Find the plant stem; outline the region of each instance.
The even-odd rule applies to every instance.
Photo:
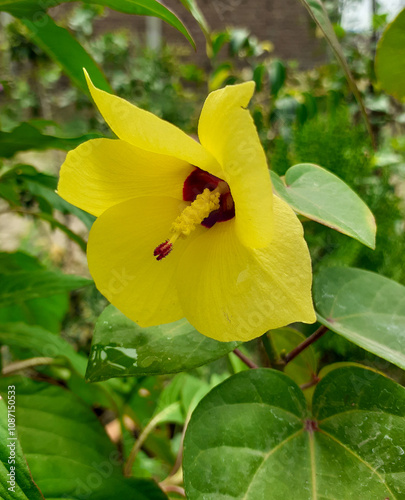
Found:
[[[9,375],[20,371],[38,366],[55,364],[55,359],[48,357],[37,357],[35,358],[31,358],[26,360],[14,362],[4,367],[2,371],[2,375]]]
[[[185,497],[185,492],[184,488],[181,487],[176,485],[164,485],[160,484],[161,489],[166,493],[168,493],[172,492],[177,493],[182,496]]]
[[[163,422],[166,416],[170,414],[171,411],[173,411],[173,407],[177,403],[173,403],[154,416],[149,422],[139,436],[132,449],[130,453],[126,463],[124,467],[124,477],[131,477],[132,471],[132,467],[138,453],[141,449],[144,443],[149,435],[159,424]]]
[[[235,355],[241,359],[248,367],[253,369],[258,368],[258,365],[257,365],[240,351],[239,349],[236,349],[233,351]]]
[[[320,379],[319,380],[318,376],[314,375],[312,380],[308,382],[303,384],[300,386],[301,390],[304,390],[314,386],[318,383],[319,383]]]
[[[269,337],[268,333],[265,333],[261,338],[266,353],[270,364],[270,368],[276,369],[277,370],[282,371],[284,367],[284,360],[280,358],[273,345]]]
[[[171,477],[175,475],[179,470],[182,464],[183,452],[184,443],[185,435],[192,413],[188,412],[183,429],[181,437],[180,445],[178,453],[176,459],[175,463],[170,473],[169,477]]]
[[[308,347],[316,341],[328,331],[328,328],[322,325],[317,330],[304,341],[296,347],[284,357],[284,366],[286,365]]]

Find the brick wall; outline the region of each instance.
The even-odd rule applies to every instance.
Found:
[[[326,59],[326,51],[324,41],[315,36],[315,27],[305,9],[298,0],[197,0],[212,30],[223,30],[228,26],[248,28],[259,40],[270,40],[275,46],[274,54],[285,60],[297,60],[301,68],[310,68],[323,63]],[[196,42],[198,52],[190,54],[190,58],[203,66],[206,61],[204,37],[199,27],[193,18],[185,9],[179,0],[165,0],[165,5],[178,14],[189,30]],[[137,36],[144,36],[145,30],[145,18],[141,17],[125,15],[114,11],[108,11],[107,17],[97,23],[96,28],[97,32],[125,27],[129,29]],[[188,44],[184,37],[168,24],[163,23],[163,36],[165,40],[173,44]]]
[[[199,5],[205,16],[212,30],[222,30],[228,26],[248,28],[259,40],[268,40],[272,42],[275,48],[274,53],[281,58],[289,60],[293,59],[299,61],[301,67],[309,68],[325,61],[326,55],[324,43],[315,37],[315,29],[307,13],[298,0],[199,0]],[[165,4],[181,16],[196,42],[198,52],[204,52],[204,38],[197,24],[189,15],[185,15],[179,0],[166,0]],[[164,26],[163,32],[166,39],[180,40],[178,36],[174,34],[169,26]],[[197,58],[202,59],[202,55],[198,53]]]

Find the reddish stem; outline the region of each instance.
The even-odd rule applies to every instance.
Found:
[[[316,331],[284,357],[284,365],[286,365],[313,343],[325,334],[329,329],[323,325],[316,330]]]
[[[239,349],[236,349],[233,351],[235,355],[239,357],[248,367],[253,369],[258,368],[258,365],[257,365],[240,351]]]

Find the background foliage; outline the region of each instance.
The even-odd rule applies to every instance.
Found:
[[[273,490],[275,498],[313,498],[342,492],[344,498],[404,498],[404,381],[405,355],[404,184],[405,166],[404,113],[397,88],[390,89],[393,76],[381,61],[391,55],[390,35],[386,35],[376,78],[374,67],[376,41],[386,24],[384,15],[375,16],[375,30],[369,37],[346,34],[338,23],[332,25],[318,0],[304,1],[344,66],[333,59],[322,67],[304,71],[294,62],[274,58],[270,41],[257,39],[246,30],[231,28],[213,34],[194,0],[181,1],[204,30],[210,62],[209,70],[190,63],[185,50],[165,45],[156,53],[124,30],[95,36],[93,26],[107,5],[131,14],[153,14],[170,23],[191,40],[187,30],[176,16],[154,1],[84,2],[71,8],[56,24],[46,11],[47,4],[38,10],[31,1],[0,2],[1,16],[0,45],[0,228],[2,235],[0,258],[0,298],[1,392],[5,401],[9,385],[17,387],[18,469],[16,497],[7,490],[7,466],[0,467],[0,493],[5,499],[108,498],[164,499],[184,497],[184,485],[189,499],[218,498],[218,494],[258,500]],[[332,330],[287,364],[286,356],[312,333],[315,327],[299,325],[267,333],[260,342],[219,344],[198,334],[185,320],[144,331],[106,303],[89,278],[85,258],[86,238],[94,218],[60,199],[55,192],[58,169],[66,152],[90,138],[112,135],[90,101],[80,68],[87,66],[95,82],[195,135],[199,112],[207,91],[254,78],[257,91],[250,107],[274,176],[275,188],[301,215],[315,270],[314,297],[320,322]],[[305,175],[326,175],[345,203],[354,203],[355,218],[340,217],[341,206],[326,203],[315,214],[312,192],[302,202],[300,189],[308,194],[314,176],[305,183]],[[373,230],[361,201],[346,188],[350,186],[374,213],[378,229],[374,251]],[[238,347],[249,363],[279,370],[250,370],[233,351]],[[359,99],[364,101],[376,148],[367,131]],[[6,436],[5,402],[0,401],[1,435]],[[358,321],[347,320],[338,308],[358,316]],[[339,21],[337,11],[330,7],[331,21]],[[314,171],[308,164],[316,164],[329,172]],[[336,300],[335,309],[326,301],[328,295]],[[2,462],[8,454],[0,447]]]

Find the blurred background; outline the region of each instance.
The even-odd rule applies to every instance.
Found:
[[[353,188],[375,213],[378,228],[376,251],[370,250],[353,239],[310,221],[303,220],[315,272],[325,266],[346,265],[372,270],[405,284],[405,234],[404,230],[405,198],[405,113],[402,105],[380,90],[375,78],[374,63],[376,44],[385,26],[405,5],[405,0],[329,0],[324,3],[366,106],[377,147],[373,148],[359,109],[342,70],[312,19],[297,0],[199,0],[203,30],[179,0],[167,0],[166,4],[183,20],[196,42],[196,52],[177,30],[156,18],[126,15],[103,7],[76,3],[59,5],[48,11],[58,24],[68,29],[101,67],[115,93],[173,123],[192,135],[196,133],[198,118],[206,93],[228,84],[254,79],[258,88],[250,108],[271,168],[282,176],[291,165],[304,162],[315,163],[333,172]],[[25,24],[3,11],[0,15],[0,197],[0,252],[16,252],[13,263],[3,255],[3,273],[13,269],[42,267],[89,276],[84,249],[93,218],[59,199],[55,193],[58,171],[68,150],[76,145],[72,138],[112,135],[90,99],[32,39]],[[93,288],[73,293],[60,312],[57,321],[65,337],[79,350],[88,352],[95,320],[106,305],[105,299]],[[316,345],[321,357],[327,361],[371,356],[342,338],[330,333]],[[10,321],[9,312],[0,311],[0,320]],[[38,325],[38,319],[26,315],[25,321]]]

